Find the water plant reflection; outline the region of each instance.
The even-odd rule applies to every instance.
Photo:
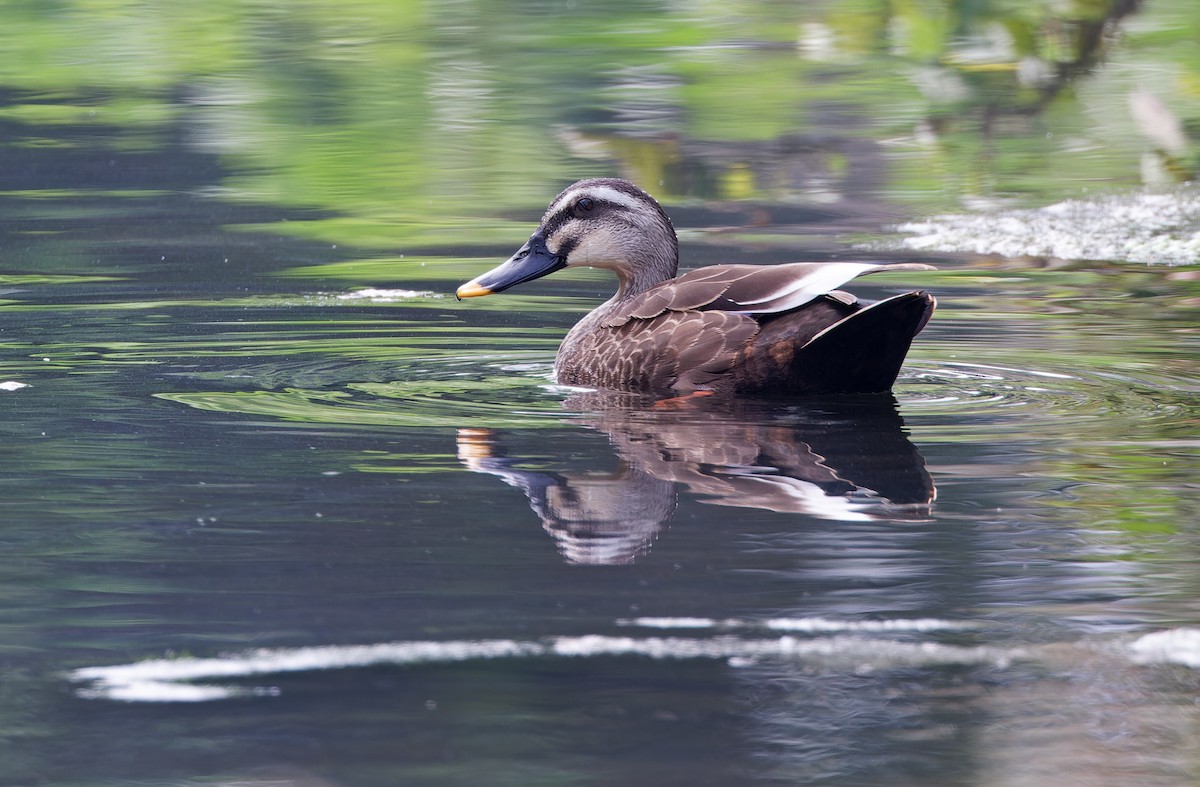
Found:
[[[937,492],[920,454],[907,437],[894,397],[885,395],[818,400],[795,407],[759,403],[688,400],[677,407],[657,406],[635,396],[596,392],[572,396],[564,405],[580,412],[578,423],[606,434],[619,462],[615,470],[600,473],[569,469],[558,472],[523,468],[523,457],[505,455],[500,432],[489,428],[461,428],[457,434],[459,460],[470,470],[495,475],[521,490],[568,562],[582,564],[628,564],[648,549],[675,513],[679,486],[707,504],[761,509],[827,519],[857,521],[885,519],[918,520],[928,517]],[[565,468],[571,461],[565,457],[555,457]]]

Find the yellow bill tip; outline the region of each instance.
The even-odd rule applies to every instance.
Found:
[[[456,290],[456,297],[459,299],[484,296],[492,294],[492,290],[483,287],[473,281],[462,285]]]

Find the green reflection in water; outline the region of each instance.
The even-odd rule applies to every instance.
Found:
[[[103,276],[69,275],[37,274],[0,274],[0,285],[34,285],[77,284],[116,281],[120,281],[121,277]]]
[[[451,428],[473,425],[538,431],[562,425],[561,394],[545,389],[555,346],[571,318],[597,302],[546,291],[456,305],[449,297],[350,305],[329,292],[348,284],[450,291],[515,248],[558,187],[587,174],[626,174],[684,213],[681,224],[765,226],[766,230],[690,234],[704,252],[809,249],[770,209],[801,204],[861,207],[874,199],[938,208],[1010,199],[1034,205],[1082,190],[1158,182],[1194,174],[1200,112],[1200,6],[1190,0],[1149,2],[1138,17],[1119,17],[1120,3],[880,2],[709,5],[346,2],[0,3],[0,122],[6,163],[3,370],[33,385],[7,395],[3,425],[14,472],[6,487],[5,653],[33,655],[11,670],[3,752],[10,779],[51,780],[64,761],[62,740],[84,740],[77,757],[105,751],[119,766],[78,763],[65,782],[177,781],[212,772],[211,749],[196,770],[163,775],[127,748],[218,747],[230,740],[255,740],[249,713],[222,738],[195,735],[194,716],[155,738],[142,717],[97,746],[96,734],[126,710],[78,730],[48,720],[68,715],[39,705],[62,693],[45,673],[69,658],[109,662],[182,645],[200,650],[286,641],[320,609],[338,614],[338,595],[313,593],[320,564],[295,561],[297,522],[311,521],[314,504],[279,492],[337,482],[327,468],[380,478],[418,476],[435,501],[451,500],[462,484],[446,451]],[[1068,537],[1058,553],[1032,539],[1036,561],[1148,561],[1141,579],[1194,622],[1196,285],[1132,268],[1032,271],[1028,263],[943,273],[920,281],[942,297],[941,311],[916,345],[898,391],[913,440],[940,460],[933,468],[945,493],[941,516],[973,535],[1061,529]],[[388,522],[391,496],[351,484],[329,531]],[[595,779],[594,760],[576,771],[551,766],[518,782]],[[479,727],[474,756],[494,742],[497,718],[512,719],[508,696]],[[313,450],[280,434],[384,439]],[[689,221],[687,212],[751,200],[727,221]],[[260,615],[264,577],[299,585]],[[485,705],[513,676],[457,689]],[[978,591],[1034,617],[1030,594]],[[827,234],[878,226],[880,211],[857,223],[837,213]],[[439,600],[444,580],[413,584],[422,603]],[[195,600],[230,599],[210,618],[195,619]],[[1163,106],[1131,110],[1131,93],[1147,89]],[[449,767],[478,783],[479,756]],[[20,736],[45,736],[45,749],[24,756]],[[1011,553],[982,546],[981,571]],[[403,558],[387,574],[416,573],[419,561]],[[1087,43],[1109,15],[1102,51]],[[1014,511],[963,510],[983,499]],[[644,695],[657,712],[660,675]],[[529,682],[531,696],[547,686],[544,670]],[[366,639],[377,633],[362,622],[347,629]]]
[[[76,6],[69,15],[22,3],[0,7],[0,44],[8,54],[0,83],[16,93],[0,109],[0,116],[23,129],[9,144],[32,144],[41,128],[80,129],[117,150],[161,149],[183,127],[193,148],[217,154],[228,171],[217,192],[234,202],[319,208],[336,215],[271,225],[272,232],[375,248],[405,243],[512,243],[528,230],[497,218],[513,211],[537,211],[561,184],[582,175],[622,171],[674,203],[690,197],[826,199],[883,195],[932,207],[956,207],[960,199],[1014,197],[1034,204],[1100,184],[1133,185],[1144,177],[1161,181],[1194,176],[1197,150],[1200,14],[1188,0],[1150,2],[1128,26],[1132,2],[982,2],[885,3],[878,0],[814,4],[740,3],[736,15],[721,9],[629,4],[594,13],[582,6],[546,6],[531,17],[519,3],[428,4],[379,2],[223,3],[202,9],[152,6],[130,15],[120,4]]]

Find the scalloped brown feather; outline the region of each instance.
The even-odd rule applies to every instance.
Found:
[[[717,388],[723,377],[727,377],[745,346],[759,330],[759,324],[751,317],[719,311],[708,312],[660,310],[658,314],[648,318],[629,317],[614,325],[604,326],[578,337],[565,352],[560,351],[557,367],[559,383],[603,388],[635,390],[659,393],[682,392]]]

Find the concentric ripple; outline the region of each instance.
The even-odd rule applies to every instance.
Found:
[[[460,427],[477,424],[495,427],[537,426],[548,421],[547,416],[562,417],[561,394],[557,393],[550,377],[552,367],[549,362],[533,361],[479,363],[461,358],[447,357],[394,368],[395,380],[353,382],[330,388],[287,387],[280,390],[173,392],[157,394],[159,398],[207,411],[271,417],[287,422],[396,427]]]
[[[1001,364],[948,361],[932,367],[911,367],[905,370],[897,384],[897,394],[905,413],[916,415],[948,415],[986,419],[1019,418],[1032,423],[1050,419],[1063,423],[1062,419],[1089,422],[1100,418],[1138,421],[1143,427],[1154,420],[1167,422],[1183,418],[1198,403],[1193,381],[1164,374],[1130,374],[1088,369],[1026,368]]]

